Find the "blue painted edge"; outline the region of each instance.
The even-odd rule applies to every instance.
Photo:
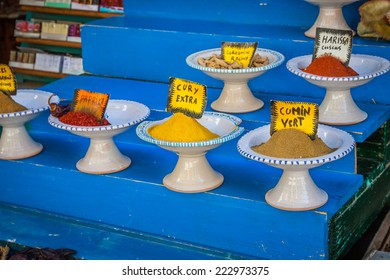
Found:
[[[64,248],[73,249],[77,251],[75,258],[82,259],[104,260],[147,259],[161,260],[166,259],[172,260],[177,259],[253,259],[253,257],[188,243],[178,241],[150,234],[90,221],[78,219],[10,204],[0,202],[0,239],[8,243],[41,248],[47,247],[55,249]]]

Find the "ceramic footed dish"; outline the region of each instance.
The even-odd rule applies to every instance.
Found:
[[[2,127],[2,131],[0,141],[0,159],[5,159],[9,160],[26,158],[34,156],[38,154],[42,151],[43,145],[32,139],[25,127],[25,123],[26,123],[34,119],[49,108],[48,101],[52,93],[39,90],[25,89],[17,90],[17,94],[11,98],[28,109],[28,110],[17,112],[6,113],[0,114],[0,124]]]
[[[352,136],[346,132],[333,127],[319,124],[317,134],[329,148],[335,149],[334,151],[326,155],[310,158],[279,158],[262,155],[254,151],[251,147],[259,145],[268,141],[270,137],[270,124],[253,130],[244,135],[238,142],[237,148],[240,154],[252,160],[260,162],[283,170],[283,173],[277,184],[270,190],[266,194],[265,198],[267,203],[276,208],[293,211],[299,211],[315,209],[325,204],[328,199],[328,195],[324,190],[320,189],[310,176],[309,169],[337,160],[345,156],[354,149],[355,142]]]
[[[221,54],[221,48],[215,48],[197,52],[188,56],[186,59],[187,64],[191,67],[200,71],[216,79],[224,81],[224,85],[221,93],[217,100],[211,103],[211,108],[217,111],[228,113],[242,113],[255,111],[263,107],[264,103],[263,101],[255,97],[248,86],[248,81],[255,78],[276,67],[281,65],[284,60],[284,56],[280,53],[272,50],[257,48],[256,53],[263,57],[267,57],[270,62],[266,65],[258,67],[253,67],[238,69],[224,69],[201,66],[198,62],[198,58],[208,58],[215,54]]]
[[[124,132],[132,126],[144,120],[149,116],[150,112],[149,108],[141,103],[125,100],[109,100],[106,111],[106,118],[110,123],[110,125],[100,126],[74,126],[63,123],[57,118],[51,115],[48,120],[51,125],[59,129],[66,130],[76,135],[88,138],[90,139],[90,144],[87,152],[85,156],[77,162],[76,166],[78,170],[86,173],[97,174],[105,174],[117,172],[125,169],[130,166],[131,162],[130,158],[122,154],[118,149],[113,140],[114,136]]]
[[[213,169],[210,165],[205,155],[208,151],[217,147],[225,142],[229,141],[237,137],[243,132],[243,128],[237,126],[241,123],[241,119],[227,114],[210,112],[205,112],[199,121],[202,125],[221,137],[205,141],[193,142],[175,142],[159,140],[152,137],[147,130],[154,126],[162,123],[168,119],[157,121],[146,121],[138,125],[136,132],[139,137],[143,140],[157,145],[167,150],[177,153],[179,158],[173,171],[164,177],[163,184],[168,188],[175,191],[189,193],[203,192],[217,188],[222,184],[224,179],[223,175]]]
[[[289,60],[286,64],[287,69],[294,74],[305,79],[308,82],[325,89],[325,96],[319,108],[319,122],[332,125],[342,125],[355,124],[364,121],[367,117],[367,113],[361,110],[352,98],[351,89],[365,84],[377,77],[384,74],[390,70],[390,62],[384,58],[370,55],[356,54],[352,54],[350,59],[349,66],[359,74],[358,76],[340,77],[330,77],[314,75],[303,71],[312,61],[312,55],[299,56]]]

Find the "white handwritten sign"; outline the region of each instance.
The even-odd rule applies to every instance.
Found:
[[[318,57],[329,55],[338,58],[344,65],[348,65],[351,56],[352,50],[352,37],[353,35],[352,30],[340,30],[324,28],[316,28],[316,34],[315,43],[313,55],[313,60]]]

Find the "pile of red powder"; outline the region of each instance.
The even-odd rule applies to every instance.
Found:
[[[338,77],[356,76],[359,74],[350,67],[343,64],[338,58],[328,55],[322,56],[317,58],[312,61],[310,65],[303,69],[302,71],[319,76]]]

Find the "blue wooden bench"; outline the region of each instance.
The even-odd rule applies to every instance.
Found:
[[[342,257],[367,228],[378,212],[389,205],[389,135],[390,97],[386,94],[389,87],[389,75],[384,75],[352,91],[360,107],[370,114],[364,123],[338,127],[352,134],[357,143],[357,150],[344,158],[311,171],[314,181],[329,194],[329,201],[319,209],[302,212],[289,212],[273,208],[264,201],[264,194],[276,184],[282,171],[240,156],[236,148],[238,139],[228,142],[207,154],[210,164],[226,178],[221,187],[205,193],[187,194],[173,192],[162,186],[162,178],[173,169],[177,158],[175,154],[143,141],[136,136],[134,126],[114,139],[121,151],[132,159],[132,165],[124,171],[107,175],[93,175],[78,172],[74,164],[85,154],[89,140],[52,127],[47,123],[48,111],[26,125],[33,138],[44,145],[43,152],[32,158],[10,161],[0,161],[0,240],[31,246],[48,247],[67,247],[77,250],[77,257],[88,259],[333,259]],[[208,86],[208,107],[221,91],[221,83],[187,66],[184,59],[193,52],[219,46],[222,41],[259,41],[259,47],[272,49],[283,53],[287,60],[295,56],[313,53],[313,40],[302,35],[315,20],[317,8],[303,1],[286,1],[276,0],[259,5],[258,1],[242,1],[239,9],[230,1],[187,1],[180,3],[173,1],[154,1],[153,5],[143,1],[125,1],[125,16],[93,21],[82,26],[82,34],[84,67],[88,74],[83,76],[70,76],[40,88],[70,100],[76,88],[109,93],[112,99],[128,99],[143,103],[152,110],[149,119],[160,119],[167,115],[165,111],[169,77],[174,76],[204,83]],[[238,115],[246,132],[270,122],[269,103],[271,99],[320,102],[325,94],[322,90],[291,74],[283,64],[251,82],[250,87],[266,104],[261,110]],[[390,58],[389,43],[354,37],[353,52],[369,54]],[[345,17],[356,28],[358,17],[357,9],[360,2],[345,7]]]

